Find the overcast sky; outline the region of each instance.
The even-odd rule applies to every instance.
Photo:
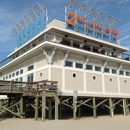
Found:
[[[9,54],[15,49],[16,45],[16,35],[12,30],[13,27],[27,14],[28,14],[29,10],[34,8],[33,6],[37,3],[38,3],[44,6],[48,9],[48,15],[49,19],[48,23],[52,21],[53,19],[57,19],[63,21],[65,21],[65,5],[70,1],[68,0],[0,0],[0,61],[6,58],[8,54]],[[86,9],[86,13],[90,8],[94,7],[98,9],[97,10],[95,14],[97,14],[102,11],[106,12],[104,19],[107,15],[111,14],[113,17],[112,21],[113,20],[117,18],[121,19],[120,23],[118,24],[117,28],[120,32],[120,39],[121,45],[126,47],[130,48],[130,42],[129,44],[130,38],[130,0],[78,0],[77,5],[76,3],[76,8],[78,8],[78,6],[84,2],[85,2],[89,5],[88,6]]]

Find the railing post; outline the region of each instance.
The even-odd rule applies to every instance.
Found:
[[[12,88],[12,81],[10,81],[9,91],[11,94]]]

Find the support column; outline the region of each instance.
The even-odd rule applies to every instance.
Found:
[[[127,116],[128,114],[128,110],[127,103],[127,99],[123,99],[123,110],[124,116]]]
[[[62,104],[59,104],[59,119],[62,119]]]
[[[52,100],[51,98],[48,102],[48,109],[49,107],[48,115],[50,121],[52,118]]]
[[[43,91],[42,98],[42,120],[43,122],[46,118],[46,96],[44,92]]]
[[[38,120],[38,110],[39,112],[38,108],[39,104],[39,99],[36,95],[35,104],[35,120]]]
[[[81,115],[81,106],[79,106],[78,109],[78,116],[80,119]]]
[[[97,117],[96,106],[96,100],[97,99],[93,98],[93,117],[96,118]]]
[[[128,116],[129,112],[129,108],[128,106],[129,102],[128,99],[126,99],[126,111]]]
[[[76,114],[77,108],[76,103],[76,99],[73,95],[73,117],[76,121]]]
[[[2,107],[2,103],[0,99],[0,107],[1,105]],[[2,109],[1,110],[1,106],[0,109],[0,113]]]
[[[56,93],[55,100],[55,120],[58,120],[58,95]]]
[[[23,97],[21,95],[20,100],[20,112],[22,116],[23,114]]]
[[[113,117],[113,107],[112,98],[109,98],[109,105],[110,117]]]

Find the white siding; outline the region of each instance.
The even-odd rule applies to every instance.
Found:
[[[48,69],[46,69],[36,72],[35,79],[37,81],[44,80],[48,79]],[[42,73],[42,77],[40,77],[40,73]]]
[[[117,77],[111,76],[109,76],[105,75],[104,78],[105,88],[105,92],[118,93],[118,82]],[[111,83],[110,79],[111,77],[112,81]]]
[[[35,62],[34,58],[33,60],[31,60],[27,62],[26,63],[27,68],[28,66],[34,64]]]
[[[121,78],[120,76],[120,85],[121,93],[127,93],[128,94],[129,93],[130,95],[130,79],[128,78]],[[126,84],[125,82],[126,79]]]
[[[86,79],[87,91],[100,92],[102,92],[102,75],[100,74],[86,73]],[[94,81],[93,76],[97,77],[96,78]]]
[[[84,88],[84,79],[83,81],[84,77],[83,79],[83,73],[81,72],[76,71],[66,70],[65,73],[65,90],[83,90]],[[73,77],[74,72],[76,74],[76,78]]]
[[[47,63],[46,59],[44,55],[42,55],[36,58],[36,68],[39,68],[44,66],[48,64]]]
[[[54,55],[53,64],[56,65],[60,65],[61,66],[62,65],[62,61],[63,57],[62,54],[55,53],[57,54]]]
[[[52,81],[58,81],[58,87],[61,91],[62,87],[62,69],[58,69],[52,68],[52,76],[51,74],[52,78],[51,76]]]

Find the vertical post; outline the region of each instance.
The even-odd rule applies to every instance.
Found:
[[[48,115],[49,114],[48,116],[50,121],[52,118],[52,99],[49,99],[48,103],[49,109]]]
[[[96,108],[96,100],[94,96],[93,101],[93,117],[96,118],[97,117]]]
[[[76,121],[76,113],[77,109],[76,104],[76,99],[77,98],[73,97],[73,117]]]
[[[110,117],[113,117],[113,107],[112,98],[109,98],[109,107],[110,113]]]
[[[42,121],[44,121],[46,117],[46,97],[45,92],[42,92]]]
[[[81,115],[81,106],[79,106],[78,109],[78,116],[80,119]]]
[[[1,99],[0,101],[0,106],[2,105]],[[1,107],[0,108],[0,113],[2,109],[1,108]]]
[[[127,114],[127,110],[126,99],[123,99],[123,111],[125,117]]]
[[[58,120],[58,95],[56,93],[55,100],[55,120]]]
[[[59,119],[62,119],[62,104],[60,104],[59,107]]]
[[[74,93],[73,100],[73,118],[76,119],[76,115],[77,109],[76,101],[78,96],[78,91],[76,90],[74,90],[73,95]]]
[[[21,95],[20,100],[20,112],[23,116],[23,97]]]
[[[129,108],[128,106],[129,102],[128,99],[126,99],[126,111],[128,116],[129,112]]]
[[[38,120],[38,112],[39,110],[38,109],[39,99],[36,95],[35,104],[35,120]]]

